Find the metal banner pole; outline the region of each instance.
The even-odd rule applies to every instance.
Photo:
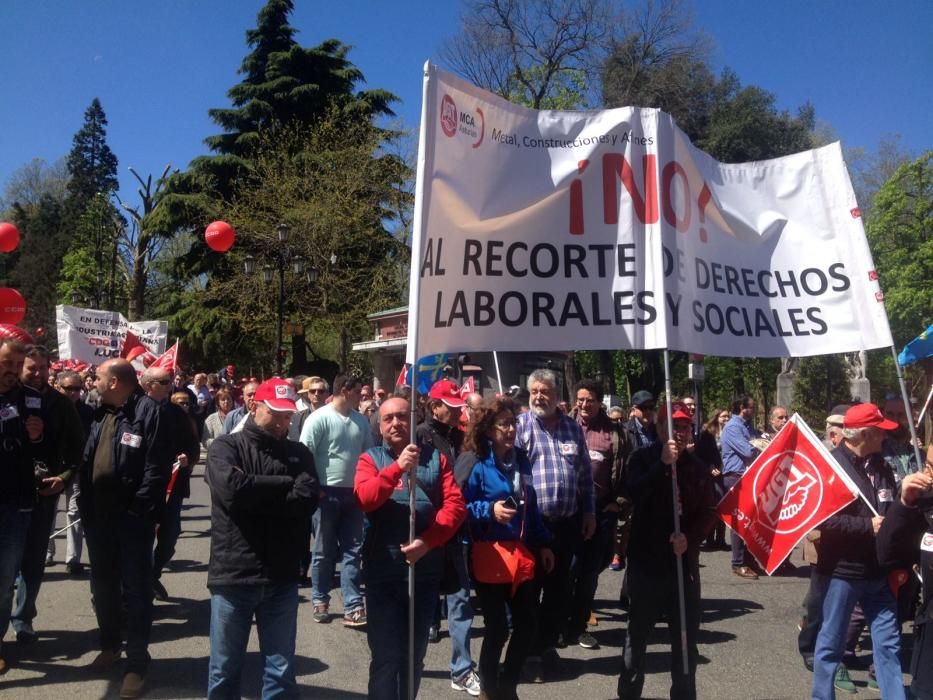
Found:
[[[917,429],[922,423],[925,414],[930,405],[931,399],[933,399],[933,385],[931,385],[931,389],[921,410],[919,414],[915,424]]]
[[[902,398],[907,416],[912,448],[913,448],[917,462],[917,468],[922,469],[924,464],[924,460],[921,454],[918,437],[914,424],[913,416],[911,406],[902,368],[898,360],[898,354],[896,348],[892,345],[891,350],[894,360],[897,375],[901,391]]]
[[[683,565],[683,555],[676,555],[678,594],[682,663],[683,675],[689,675],[689,668],[687,630],[686,626],[685,591]],[[669,360],[669,352],[666,348],[663,354],[668,440],[673,439],[672,416],[672,395]],[[673,497],[673,522],[675,535],[681,532],[680,524],[679,505],[680,501],[677,477],[676,459],[671,465],[671,485]]]
[[[493,351],[493,356],[497,379],[498,387],[498,392],[500,395],[506,393],[503,389],[497,351]]]
[[[407,354],[412,360],[412,377],[410,443],[416,444],[419,351],[418,342],[420,295],[420,264],[425,226],[426,202],[425,191],[428,178],[428,161],[433,158],[433,120],[429,119],[429,105],[432,101],[431,78],[434,69],[427,61],[424,65],[424,75],[417,169],[415,188],[415,200],[416,204],[412,226],[412,238],[408,331],[408,343]],[[415,591],[415,564],[409,567],[408,584],[408,699],[415,700],[415,645],[414,641],[415,621],[414,605]],[[415,539],[415,518],[416,502],[415,491],[416,475],[409,474],[409,506],[410,510],[409,543]],[[432,131],[431,139],[427,134],[430,127]]]

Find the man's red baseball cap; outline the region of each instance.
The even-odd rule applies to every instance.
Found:
[[[256,401],[265,403],[271,410],[283,412],[295,412],[297,409],[296,405],[297,395],[291,383],[283,379],[274,378],[266,381],[258,386],[254,399]]]
[[[428,394],[429,398],[441,401],[448,406],[454,408],[463,407],[466,403],[459,393],[459,388],[455,381],[442,379],[434,383]]]
[[[875,427],[884,430],[896,430],[899,426],[897,422],[885,419],[879,407],[871,403],[862,403],[851,407],[845,412],[843,426],[846,429],[855,429],[871,427]]]
[[[685,404],[678,402],[673,402],[671,406],[673,420],[682,420],[693,421],[692,417],[689,413]],[[662,402],[657,415],[659,421],[666,419],[667,411],[667,407],[666,402]]]

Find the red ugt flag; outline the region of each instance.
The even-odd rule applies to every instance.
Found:
[[[718,507],[720,517],[743,539],[749,551],[770,576],[808,532],[857,498],[857,488],[844,473],[823,445],[799,416],[795,413],[722,500]]]
[[[179,341],[176,340],[176,343],[152,363],[151,367],[157,367],[162,368],[170,372],[174,372],[177,360]]]

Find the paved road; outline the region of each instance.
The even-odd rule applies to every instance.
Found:
[[[793,574],[750,582],[731,575],[728,552],[713,552],[702,554],[703,620],[699,638],[702,663],[697,675],[700,698],[800,699],[808,697],[810,677],[796,652],[796,625],[807,583],[805,567]],[[117,697],[121,671],[98,677],[84,668],[97,652],[96,623],[90,603],[87,579],[68,578],[61,563],[48,570],[39,600],[39,613],[35,627],[41,639],[24,648],[7,636],[6,657],[13,667],[0,681],[0,698],[67,698],[77,700]],[[205,584],[209,541],[209,496],[201,478],[192,479],[192,499],[183,514],[183,533],[171,570],[162,577],[172,599],[165,603],[156,603],[147,698],[198,698],[205,694],[208,652],[209,602]],[[313,624],[307,589],[302,589],[299,624],[297,669],[303,696],[321,698],[363,698],[366,692],[368,653],[365,632],[337,624]],[[597,604],[598,627],[592,629],[601,646],[596,651],[573,647],[560,651],[570,672],[564,681],[518,687],[522,697],[549,699],[575,697],[595,700],[614,697],[626,615],[616,604],[622,575],[607,570],[601,578]],[[467,698],[450,688],[448,670],[450,647],[445,631],[439,644],[430,645],[420,698]],[[669,689],[667,631],[662,624],[650,642],[645,698],[667,698]],[[261,668],[255,632],[244,671],[244,695],[259,697]],[[854,699],[879,697],[867,688],[865,671],[852,673],[860,691]],[[474,628],[473,655],[478,658],[483,626],[479,617]],[[64,539],[59,543],[59,557],[64,553]]]

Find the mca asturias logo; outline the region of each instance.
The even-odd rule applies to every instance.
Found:
[[[442,131],[448,138],[452,138],[459,132],[473,139],[472,147],[477,148],[483,143],[485,128],[485,120],[483,112],[478,106],[475,110],[475,115],[471,112],[458,110],[455,102],[449,95],[445,94],[442,99],[440,109],[440,123]]]

